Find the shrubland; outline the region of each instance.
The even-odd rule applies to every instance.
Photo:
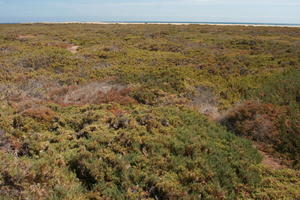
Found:
[[[288,199],[300,198],[299,166],[300,152],[300,68],[300,28],[187,25],[183,26],[161,25],[117,25],[65,24],[20,24],[16,25],[0,25],[0,160],[0,199]],[[280,161],[281,169],[276,169],[264,164],[264,157],[260,150]]]

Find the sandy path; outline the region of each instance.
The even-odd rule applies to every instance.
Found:
[[[269,153],[265,152],[261,149],[265,148],[262,145],[255,142],[253,142],[253,147],[256,148],[263,158],[262,160],[262,164],[274,170],[285,169],[283,168],[288,168],[287,166],[283,165],[279,159],[275,158],[271,155]]]

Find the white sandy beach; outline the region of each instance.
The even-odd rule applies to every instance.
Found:
[[[282,25],[262,24],[238,24],[234,23],[230,24],[231,23],[226,24],[204,23],[181,23],[173,22],[175,23],[169,22],[164,22],[166,23],[158,22],[36,22],[32,23],[22,23],[25,24],[96,24],[103,25],[110,24],[129,25],[173,25],[202,25],[221,26],[244,26],[249,27],[247,26],[254,27],[289,27],[300,28],[300,25]]]

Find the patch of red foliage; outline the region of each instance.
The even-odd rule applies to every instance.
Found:
[[[18,112],[19,112],[19,113],[31,108],[35,107],[40,103],[35,99],[26,97],[24,98],[11,98],[10,101],[11,104],[14,109]]]
[[[95,103],[97,104],[100,103],[110,103],[112,102],[117,103],[121,105],[126,105],[136,103],[136,100],[130,97],[129,94],[131,91],[131,89],[127,88],[120,90],[112,89],[105,93],[101,91],[99,92],[97,100]]]
[[[118,106],[114,105],[113,105],[111,109],[109,111],[114,115],[117,117],[125,115],[127,112],[119,108]]]
[[[63,102],[65,97],[69,91],[77,89],[77,87],[75,86],[63,86],[65,87],[52,88],[54,89],[50,90],[48,96],[49,96],[49,100],[56,103],[60,104],[64,104],[61,102]]]
[[[126,105],[136,103],[136,102],[131,96],[130,98],[131,89],[123,86],[113,85],[108,84],[104,82],[105,83],[100,83],[94,82],[96,83],[91,83],[86,85],[80,86],[70,86],[52,89],[49,93],[49,100],[55,103],[59,104],[63,106],[76,105],[94,104],[113,103],[117,103],[122,105]]]
[[[35,107],[27,109],[21,113],[24,116],[28,116],[38,120],[45,121],[49,121],[53,120],[56,116],[55,112],[50,109],[50,108],[43,106],[37,106],[39,107]]]
[[[281,120],[286,113],[286,109],[282,107],[277,107],[271,104],[264,104],[256,102],[246,102],[235,107],[228,111],[220,120],[222,124],[226,126],[232,131],[239,135],[245,136],[256,141],[260,141],[265,143],[278,144],[280,143],[280,136],[281,130],[280,128],[281,124]]]

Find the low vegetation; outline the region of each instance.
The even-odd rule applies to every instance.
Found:
[[[155,25],[26,24],[17,25],[0,25],[0,160],[0,199],[62,199],[66,200],[129,199],[267,199],[300,199],[300,126],[300,28],[189,25],[185,26]],[[277,168],[265,163],[266,157],[281,166]]]

